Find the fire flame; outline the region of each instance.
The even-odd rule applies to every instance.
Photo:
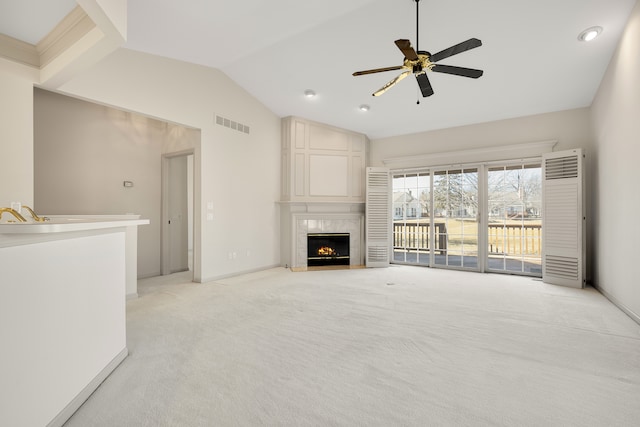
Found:
[[[318,249],[318,255],[325,256],[335,256],[338,254],[337,253],[334,249],[330,247],[325,246]]]

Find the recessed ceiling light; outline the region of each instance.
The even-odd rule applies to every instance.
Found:
[[[592,40],[596,38],[603,30],[603,28],[599,26],[595,26],[587,29],[581,32],[578,37],[578,40],[587,42]]]
[[[365,104],[363,104],[359,106],[359,108],[360,110],[365,112],[370,110],[370,106]]]
[[[312,98],[316,96],[316,92],[310,89],[308,89],[304,91],[304,93],[305,97],[310,98]]]

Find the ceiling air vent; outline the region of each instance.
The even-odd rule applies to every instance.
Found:
[[[240,132],[242,133],[249,134],[250,130],[249,126],[243,124],[218,115],[216,115],[215,121],[217,125],[223,126]]]

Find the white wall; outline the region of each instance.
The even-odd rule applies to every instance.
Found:
[[[414,134],[386,138],[371,141],[371,166],[382,166],[382,159],[407,156],[507,145],[554,140],[559,141],[553,151],[575,148],[590,148],[592,139],[589,121],[589,109],[583,108],[491,122]]]
[[[9,207],[12,201],[21,202],[30,206],[33,204],[33,85],[37,78],[37,72],[32,69],[0,58],[0,207]]]
[[[0,301],[0,335],[3,350],[0,357],[0,426],[38,426],[61,425],[126,355],[125,276],[125,234],[122,229],[81,233],[54,233],[56,237],[37,235],[15,235],[14,246],[0,246],[0,271],[2,275],[2,297]]]
[[[640,211],[640,187],[638,183],[638,160],[640,156],[640,56],[640,2],[635,6],[617,51],[611,61],[592,106],[592,119],[595,142],[594,187],[595,209],[593,213],[595,234],[595,259],[594,280],[598,288],[640,322],[640,291],[635,263],[637,259],[636,251],[640,240],[640,227],[637,222],[637,216]]]
[[[277,203],[280,187],[280,119],[218,70],[123,49],[119,49],[91,70],[78,76],[59,89],[72,95],[202,130],[201,143],[195,153],[196,193],[196,224],[200,225],[201,232],[196,235],[196,252],[200,252],[201,272],[196,265],[194,273],[195,280],[205,281],[242,272],[279,265],[279,216]],[[249,135],[215,124],[214,119],[215,114],[246,124],[252,129]],[[207,209],[209,201],[213,203],[213,209]],[[229,254],[234,252],[236,257],[229,260]],[[213,220],[206,220],[209,213]]]

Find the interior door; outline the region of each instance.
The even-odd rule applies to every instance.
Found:
[[[189,192],[188,185],[188,155],[168,158],[168,218],[169,258],[169,273],[189,270],[188,250],[189,244],[189,231],[188,196]]]

